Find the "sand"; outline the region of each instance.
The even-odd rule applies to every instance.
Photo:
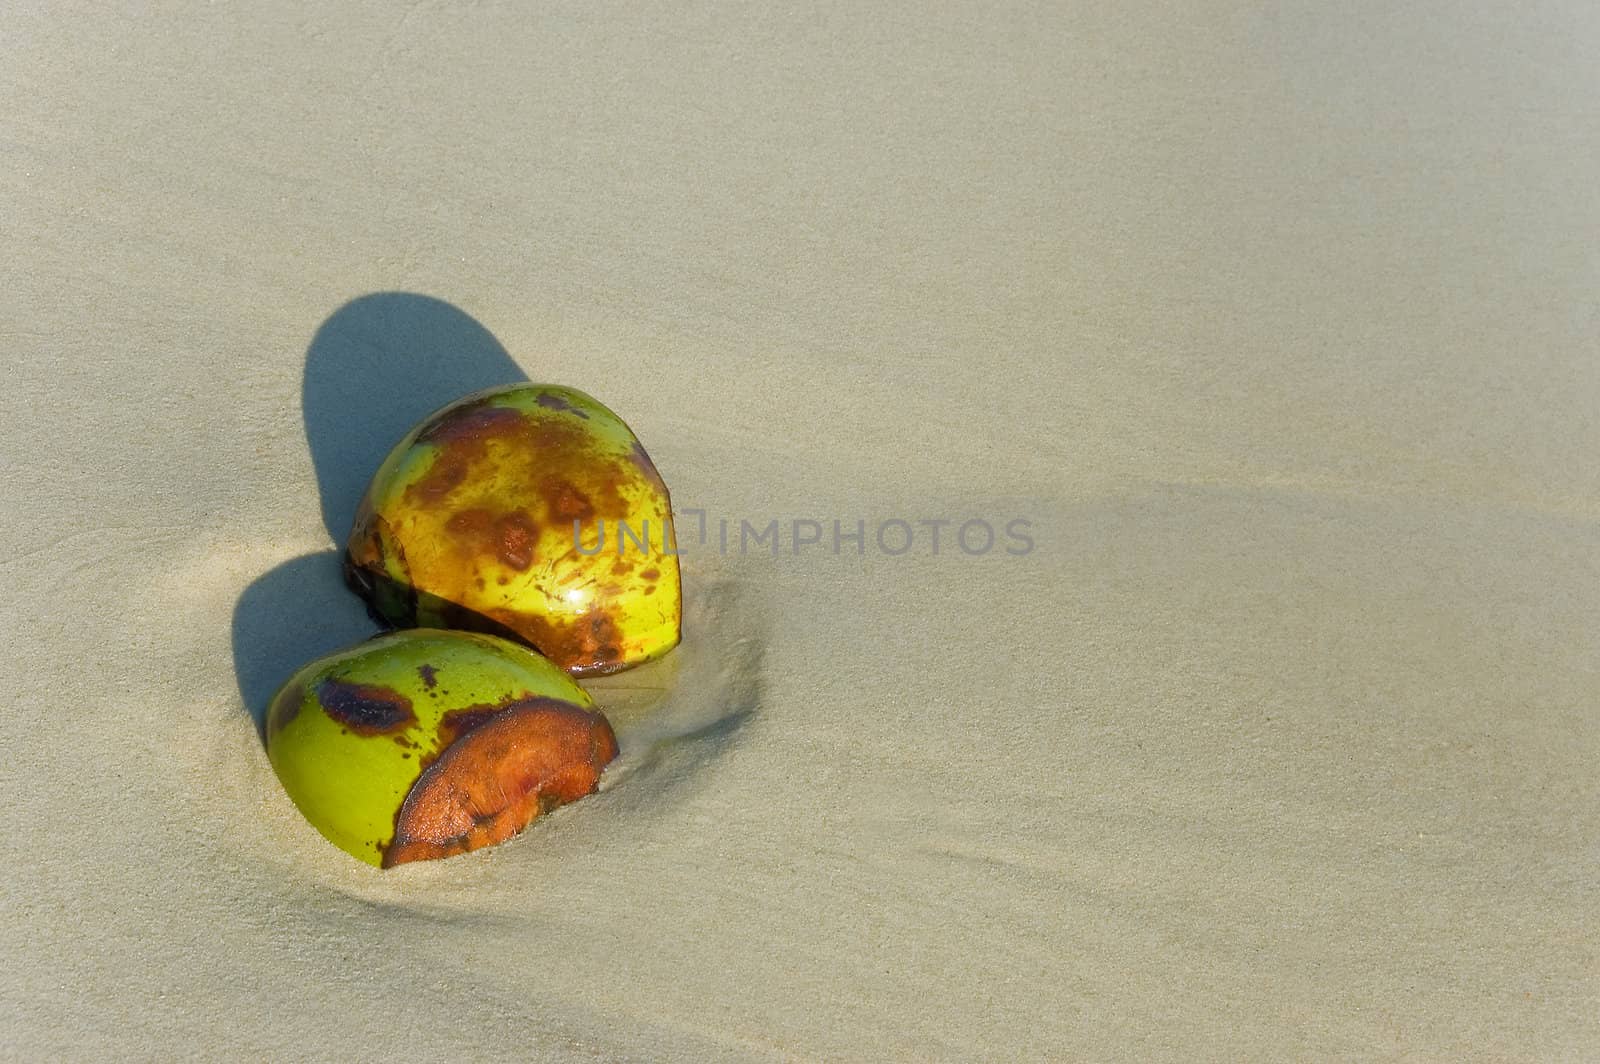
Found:
[[[1580,0],[1468,10],[1459,5],[839,4],[785,9],[681,3],[104,5],[7,12],[0,35],[0,336],[5,348],[0,762],[0,1055],[19,1060],[1591,1060],[1600,1057],[1600,290],[1600,14]],[[576,385],[608,402],[642,435],[681,507],[706,511],[711,542],[688,546],[686,642],[665,662],[592,685],[624,747],[602,790],[491,852],[380,874],[330,847],[297,815],[267,765],[251,714],[298,664],[374,631],[338,578],[334,551],[377,458],[417,416],[476,386],[522,378]],[[717,550],[719,520],[785,523],[780,549]],[[989,521],[996,546],[970,555],[951,537],[966,520]],[[792,550],[792,520],[817,520],[824,542]],[[865,549],[830,542],[864,520]]]

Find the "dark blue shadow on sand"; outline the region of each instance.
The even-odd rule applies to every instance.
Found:
[[[528,380],[524,373],[482,324],[448,303],[422,295],[395,292],[365,295],[341,307],[320,326],[307,351],[302,386],[302,406],[306,437],[318,482],[321,510],[333,549],[288,560],[254,581],[241,595],[233,614],[232,647],[241,700],[261,730],[267,704],[276,689],[306,662],[369,637],[379,629],[341,578],[340,551],[367,483],[394,444],[426,415],[461,396],[488,387]]]

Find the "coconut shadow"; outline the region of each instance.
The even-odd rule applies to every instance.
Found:
[[[240,596],[232,617],[232,650],[241,700],[261,733],[267,705],[276,689],[305,663],[376,634],[379,628],[367,615],[364,604],[343,585],[340,557],[360,499],[379,464],[398,440],[429,413],[470,392],[529,379],[483,324],[447,302],[415,293],[385,292],[362,296],[337,309],[317,330],[306,352],[301,395],[305,434],[318,485],[321,511],[332,549],[285,561],[251,583]]]

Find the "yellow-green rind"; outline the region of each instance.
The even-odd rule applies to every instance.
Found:
[[[281,688],[269,706],[265,728],[268,757],[291,800],[311,824],[333,844],[365,862],[379,867],[395,832],[395,816],[424,769],[463,731],[513,704],[531,697],[553,698],[592,710],[593,703],[562,669],[524,647],[492,636],[463,632],[414,629],[380,636],[304,667]]]
[[[376,474],[360,507],[346,551],[349,582],[387,623],[486,631],[526,641],[575,676],[610,673],[662,656],[680,639],[681,589],[668,490],[638,440],[625,423],[597,400],[575,389],[525,383],[477,393],[434,413],[396,446]]]

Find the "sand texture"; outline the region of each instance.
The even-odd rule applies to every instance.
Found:
[[[1586,1061],[1600,1055],[1600,10],[1580,0],[1514,5],[1052,3],[748,5],[652,3],[14,5],[0,20],[1,445],[0,1058],[38,1060]],[[474,388],[523,379],[573,385],[609,403],[643,439],[679,505],[708,515],[708,541],[685,546],[686,640],[665,661],[589,684],[623,749],[600,789],[499,848],[380,873],[332,848],[296,813],[265,760],[256,720],[275,687],[305,661],[376,630],[339,578],[337,549],[380,457],[421,415]],[[738,523],[777,519],[780,545],[738,549]],[[975,518],[1001,532],[993,549],[968,555],[954,535]],[[1021,519],[1034,549],[1007,554],[1004,524]],[[793,520],[817,521],[821,543],[792,548]],[[865,547],[830,542],[864,520]]]

